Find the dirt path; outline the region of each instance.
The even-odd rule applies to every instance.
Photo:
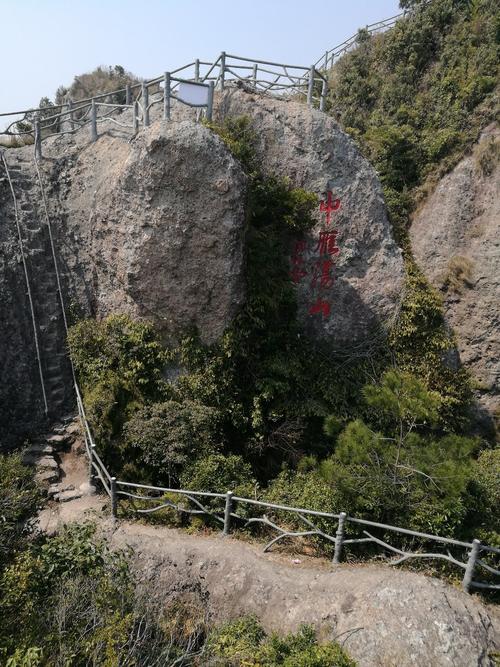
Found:
[[[246,613],[256,613],[266,629],[284,632],[294,630],[303,622],[318,626],[322,638],[338,638],[362,667],[464,667],[493,665],[492,653],[500,649],[500,614],[499,609],[485,606],[480,599],[437,579],[387,566],[345,564],[334,567],[328,562],[317,559],[263,553],[260,546],[229,537],[187,533],[179,530],[128,522],[113,522],[109,515],[109,504],[106,498],[93,495],[62,503],[52,503],[40,515],[40,527],[53,532],[62,524],[90,517],[96,519],[115,548],[132,547],[136,555],[136,565],[142,578],[154,580],[166,599],[188,595],[197,597],[215,622]],[[68,478],[77,483],[86,472],[84,459],[62,459]]]

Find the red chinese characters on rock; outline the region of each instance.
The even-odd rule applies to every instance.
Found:
[[[316,250],[320,256],[327,255],[339,255],[340,249],[336,244],[337,242],[338,230],[331,231],[321,231],[318,240],[316,247]]]
[[[314,265],[310,287],[318,292],[316,300],[309,309],[309,315],[321,315],[323,319],[329,317],[331,313],[331,304],[324,297],[321,291],[331,288],[334,283],[334,277],[333,273],[334,265],[333,257],[338,256],[341,248],[337,245],[338,229],[322,230],[319,235],[315,250],[318,254],[318,258]],[[341,205],[340,199],[334,199],[331,191],[326,192],[326,199],[321,201],[319,206],[320,212],[326,214],[325,219],[326,226],[330,226],[332,213],[338,211]]]
[[[336,211],[340,209],[340,199],[333,199],[331,190],[326,192],[327,196],[326,201],[322,200],[320,203],[320,212],[326,212],[326,226],[330,225],[331,217],[331,213]]]
[[[339,233],[337,229],[323,229],[319,234],[314,251],[317,255],[312,267],[310,278],[310,288],[316,292],[315,301],[309,308],[309,315],[320,315],[325,319],[331,315],[331,305],[325,298],[324,291],[332,287],[334,283],[334,277],[333,272],[335,264],[333,258],[339,255],[340,251],[337,241]],[[304,258],[307,247],[306,240],[298,240],[295,244],[291,259],[292,267],[290,277],[295,284],[299,284],[308,274]],[[341,205],[340,199],[333,198],[332,191],[327,191],[325,199],[320,202],[319,209],[321,213],[325,213],[325,223],[328,227],[331,222],[331,215],[340,209]]]

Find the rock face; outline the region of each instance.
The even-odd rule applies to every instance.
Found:
[[[309,564],[292,565],[292,559],[261,553],[257,547],[230,538],[189,536],[179,531],[139,524],[121,524],[110,536],[113,545],[118,547],[131,546],[137,555],[140,577],[153,581],[155,590],[168,601],[190,592],[198,595],[210,618],[219,622],[245,614],[255,614],[266,630],[282,633],[296,631],[302,623],[316,625],[323,639],[338,638],[360,667],[471,667],[489,667],[494,664],[490,654],[498,650],[500,617],[496,608],[488,608],[476,599],[440,580],[386,566],[357,566],[341,565],[334,569],[329,564],[320,569]]]
[[[474,152],[459,163],[452,172],[445,176],[414,218],[411,230],[411,240],[415,257],[433,285],[443,292],[446,317],[456,334],[461,361],[471,370],[477,381],[479,402],[487,416],[500,409],[500,201],[498,194],[500,179],[500,164],[495,155],[494,143],[500,141],[500,130],[490,126],[483,134]],[[486,174],[481,168],[481,160],[485,166]]]
[[[166,339],[195,325],[206,343],[216,340],[232,320],[245,298],[244,254],[247,181],[241,167],[218,136],[199,123],[181,118],[175,107],[171,123],[160,120],[161,107],[153,107],[151,127],[141,129],[135,137],[122,127],[99,125],[99,140],[91,144],[88,126],[71,135],[58,136],[43,143],[44,159],[40,166],[60,271],[62,291],[67,306],[73,306],[78,315],[101,317],[118,312],[151,319]],[[393,240],[376,174],[354,145],[331,118],[302,104],[258,96],[234,89],[219,96],[217,117],[248,115],[253,120],[259,160],[265,173],[289,178],[292,184],[316,193],[323,203],[316,213],[318,222],[313,232],[291,249],[291,276],[297,284],[300,317],[305,329],[314,336],[326,338],[332,346],[363,341],[375,326],[385,323],[397,313],[403,278],[402,255]],[[35,349],[12,212],[4,182],[0,210],[8,223],[0,233],[3,272],[0,276],[0,313],[6,332],[1,349],[0,392],[16,384],[17,394],[2,424],[11,433],[13,421],[31,423],[40,412],[40,394]],[[44,213],[30,147],[8,150],[25,194],[20,212],[27,236],[36,240],[31,280],[34,287],[35,301],[47,323],[40,326],[49,371],[54,366],[57,400],[69,400],[71,387],[61,314],[54,315],[58,300],[48,235],[43,231]],[[127,110],[118,119],[131,127],[131,115]],[[51,362],[60,357],[60,370]]]
[[[256,136],[258,161],[265,173],[289,178],[292,184],[317,194],[322,203],[317,212],[317,223],[312,232],[290,249],[292,277],[297,284],[300,318],[305,328],[315,335],[327,338],[332,345],[342,345],[364,339],[375,326],[387,323],[397,313],[403,282],[403,264],[401,252],[393,240],[380,185],[376,173],[351,140],[331,117],[297,102],[279,100],[229,88],[219,101],[216,115],[219,121],[228,116],[249,116]]]
[[[156,123],[130,143],[115,137],[103,137],[77,154],[72,164],[57,175],[57,181],[48,173],[49,179],[60,185],[58,208],[64,212],[59,241],[71,285],[70,290],[99,317],[116,312],[125,312],[135,317],[149,317],[159,330],[169,335],[195,325],[206,342],[214,341],[230,322],[244,298],[243,258],[246,176],[219,138],[200,124],[184,121],[174,124]]]

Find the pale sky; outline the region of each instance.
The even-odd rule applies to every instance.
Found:
[[[37,105],[42,95],[53,97],[59,85],[69,85],[75,75],[89,71],[100,65],[121,65],[141,77],[151,78],[199,58],[213,61],[222,50],[235,55],[307,66],[316,61],[323,53],[356,32],[358,28],[399,13],[398,0],[110,0],[0,0],[0,112],[23,109]]]

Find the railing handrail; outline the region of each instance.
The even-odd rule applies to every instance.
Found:
[[[59,109],[62,111],[38,119],[42,122],[69,115],[90,107],[93,99],[95,101],[115,95],[126,92],[127,88],[120,88],[115,90],[110,91],[76,101],[75,105],[66,111],[61,110],[68,106],[68,102],[43,107],[31,108],[19,111],[5,112],[0,112],[0,117],[18,116],[50,111]],[[225,53],[225,57],[245,62],[250,62],[255,65],[266,65],[288,69],[298,69],[306,73],[310,70],[310,67],[299,65],[293,65],[243,57]],[[189,63],[171,71],[171,74],[175,74],[198,64],[210,67],[210,74],[220,61],[220,56],[212,63],[200,60]],[[155,78],[138,82],[129,86],[129,90],[141,89],[144,84],[147,87],[160,83],[164,78],[161,76]],[[315,69],[315,76],[321,80],[325,79],[324,75]],[[193,79],[188,79],[191,83],[203,85],[205,78],[201,81],[196,81],[193,76]],[[283,71],[280,76],[287,76]],[[115,106],[127,106],[129,105],[117,105]],[[0,133],[4,135],[5,131]],[[300,78],[296,76],[292,78]]]

